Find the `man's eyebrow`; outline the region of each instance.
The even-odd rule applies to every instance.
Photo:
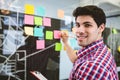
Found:
[[[77,22],[75,22],[75,24],[80,24]]]
[[[83,24],[93,24],[91,22],[85,21],[87,22],[83,22]],[[75,24],[79,24],[79,22],[75,22]]]
[[[87,21],[82,24],[90,24],[92,23]]]

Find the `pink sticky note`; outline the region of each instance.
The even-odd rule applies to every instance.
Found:
[[[51,26],[51,19],[49,18],[43,18],[43,25],[46,26]]]
[[[37,40],[36,43],[36,49],[44,49],[45,47],[45,41],[43,40]]]
[[[33,25],[34,23],[34,17],[30,15],[25,15],[24,18],[24,23],[26,24]]]
[[[54,30],[54,38],[56,39],[60,39],[60,32],[62,32],[58,30]]]

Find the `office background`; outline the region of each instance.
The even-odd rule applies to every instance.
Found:
[[[120,54],[120,26],[119,28],[120,22],[119,24],[120,18],[120,1],[118,0],[113,1],[105,0],[63,0],[65,1],[47,0],[43,1],[37,0],[5,0],[0,0],[0,53],[0,79],[5,80],[31,80],[29,79],[35,80],[38,78],[30,72],[32,72],[36,71],[40,72],[43,76],[49,80],[61,80],[68,79],[72,66],[73,65],[68,58],[68,57],[60,39],[59,32],[61,31],[65,31],[69,33],[67,34],[74,36],[73,30],[74,24],[74,19],[72,16],[72,10],[78,6],[90,5],[91,4],[96,5],[100,7],[105,11],[107,18],[107,22],[103,37],[104,37],[104,41],[108,46],[111,50],[114,56],[117,64],[118,74],[120,70],[120,58],[119,60]],[[77,50],[81,48],[77,45],[75,38],[71,38],[70,37],[69,42],[72,47]]]

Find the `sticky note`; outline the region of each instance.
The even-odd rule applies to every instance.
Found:
[[[41,6],[38,6],[35,11],[35,14],[41,16],[45,16],[45,8]]]
[[[40,17],[34,17],[35,26],[36,25],[42,25],[42,18]]]
[[[49,18],[43,18],[43,25],[46,26],[52,27],[51,26],[51,19]]]
[[[45,40],[36,40],[36,49],[44,49],[45,47]]]
[[[60,18],[64,18],[64,11],[61,9],[59,9],[57,13],[59,19]]]
[[[34,14],[34,6],[30,4],[25,4],[25,13],[28,14]]]
[[[34,36],[39,37],[44,37],[43,28],[38,27],[40,28],[35,27],[34,30]]]
[[[114,27],[112,30],[113,34],[117,34],[118,32]]]
[[[49,40],[52,40],[53,38],[53,32],[51,31],[46,31],[46,35],[45,38]]]
[[[60,39],[60,35],[61,31],[57,30],[54,30],[54,39]]]
[[[25,26],[24,28],[25,34],[30,35],[34,36],[33,35],[33,27],[31,27]]]
[[[60,51],[62,48],[62,44],[60,43],[56,43],[55,46],[55,51]]]
[[[24,23],[26,24],[33,25],[34,23],[34,17],[30,15],[24,15]]]
[[[120,46],[118,46],[118,52],[120,52]]]

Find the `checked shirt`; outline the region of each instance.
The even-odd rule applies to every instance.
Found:
[[[118,73],[116,68],[116,64],[112,55],[110,51],[110,49],[109,51],[107,47],[104,43],[102,38],[101,40],[96,41],[82,49],[77,53],[78,58],[77,59],[74,63],[73,69],[72,69],[69,80],[119,80],[118,77]]]

